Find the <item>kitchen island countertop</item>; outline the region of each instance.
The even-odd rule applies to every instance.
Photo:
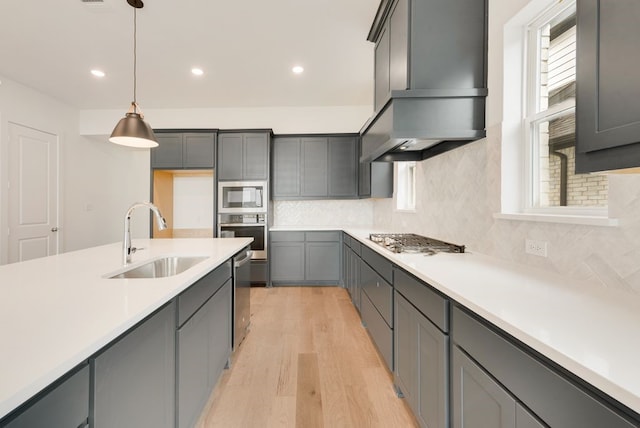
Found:
[[[144,248],[133,255],[131,266],[142,264],[146,261],[168,255],[187,256],[207,256],[204,261],[175,276],[152,279],[106,279],[112,274],[122,271],[122,242],[8,265],[0,266],[0,335],[3,345],[0,354],[0,419],[4,416],[169,301],[202,277],[236,254],[251,242],[252,238],[210,239],[135,239],[136,246]]]

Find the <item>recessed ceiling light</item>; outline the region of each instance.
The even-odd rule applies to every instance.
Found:
[[[91,74],[95,76],[100,78],[105,77],[105,73],[102,71],[97,69],[93,69],[92,71],[91,69]]]
[[[292,69],[293,73],[298,74],[300,74],[304,72],[304,68],[301,66],[294,66]]]
[[[201,68],[192,68],[191,70],[192,74],[196,75],[197,76],[201,76],[205,73],[204,72]]]

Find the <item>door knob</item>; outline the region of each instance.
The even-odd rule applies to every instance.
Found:
[[[51,232],[56,232],[58,231],[58,227],[53,227],[51,230]]]

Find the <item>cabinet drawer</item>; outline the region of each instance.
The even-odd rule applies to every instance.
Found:
[[[390,262],[384,257],[366,246],[362,246],[361,252],[361,256],[366,263],[367,263],[390,284],[394,283],[393,282],[393,272],[392,263]]]
[[[449,301],[433,290],[425,283],[416,279],[403,271],[398,269],[394,269],[394,288],[400,292],[405,298],[433,323],[441,330],[445,333],[449,331]]]
[[[271,242],[304,242],[305,238],[305,232],[270,232]]]
[[[360,278],[362,290],[366,293],[373,304],[389,326],[393,327],[392,307],[393,297],[393,288],[367,264],[361,264],[361,276]]]
[[[178,296],[178,326],[180,326],[186,321],[231,277],[231,261],[227,261],[222,265],[199,280]]]
[[[319,242],[319,241],[326,242],[340,242],[340,232],[336,231],[312,231],[310,232],[305,232],[305,239],[308,243],[310,241]]]
[[[471,356],[497,380],[547,424],[552,427],[611,428],[631,428],[635,426],[611,408],[556,371],[552,369],[459,308],[453,307],[452,334],[453,340]]]
[[[361,299],[361,316],[364,325],[367,329],[378,350],[384,359],[389,369],[393,372],[393,333],[391,328],[387,324],[378,312],[367,296],[363,292]]]

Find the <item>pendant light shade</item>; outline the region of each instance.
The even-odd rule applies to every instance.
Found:
[[[132,103],[131,109],[126,114],[117,124],[112,133],[109,139],[112,143],[137,148],[152,148],[158,146],[154,133],[150,126],[143,119],[142,114],[137,112],[137,105]]]
[[[136,98],[137,78],[136,72],[137,68],[137,33],[136,10],[143,7],[142,0],[126,0],[134,9],[134,45],[133,76],[134,80],[133,85],[133,101],[129,110],[124,117],[118,123],[114,129],[109,139],[110,142],[125,146],[139,148],[152,148],[158,146],[156,138],[150,126],[144,121],[144,117],[138,106]]]

